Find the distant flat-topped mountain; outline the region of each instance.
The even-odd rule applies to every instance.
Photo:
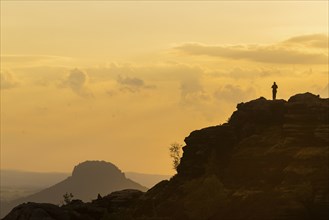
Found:
[[[15,200],[8,204],[1,205],[1,215],[3,215],[16,205],[26,202],[37,202],[58,204],[62,203],[64,194],[68,192],[73,194],[75,199],[80,199],[84,201],[90,201],[96,198],[98,194],[102,195],[106,195],[114,191],[126,189],[137,189],[145,192],[147,188],[127,178],[124,173],[111,163],[103,161],[86,161],[74,167],[72,175],[60,182],[39,192],[23,198]]]
[[[1,201],[11,201],[18,198],[23,197],[22,195],[29,195],[33,193],[28,193],[35,190],[37,192],[49,187],[71,176],[71,173],[49,172],[35,172],[19,170],[5,170],[1,169],[0,172],[1,176],[0,181],[1,189],[1,193],[0,197]],[[125,176],[130,179],[148,188],[152,187],[159,182],[163,180],[169,179],[173,176],[169,175],[157,174],[150,174],[135,172],[124,172]]]

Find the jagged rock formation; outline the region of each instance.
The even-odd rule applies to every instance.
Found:
[[[280,100],[268,100],[261,98],[245,103],[238,104],[237,109],[226,124],[215,126],[192,132],[185,140],[186,144],[181,162],[178,168],[178,174],[169,181],[162,181],[144,194],[137,194],[121,203],[110,200],[100,206],[107,209],[99,215],[88,213],[88,219],[181,219],[200,220],[204,219],[215,220],[221,219],[230,220],[269,220],[273,219],[288,220],[322,220],[329,218],[329,178],[328,174],[329,134],[329,99],[324,99],[309,93],[294,95],[288,101]],[[5,220],[18,219],[12,216],[19,216],[20,211],[14,211]],[[79,212],[79,209],[72,208],[70,212]]]

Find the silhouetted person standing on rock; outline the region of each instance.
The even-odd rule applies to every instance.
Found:
[[[277,90],[278,86],[277,86],[276,82],[274,82],[271,88],[272,88],[272,99],[275,100],[276,98]]]

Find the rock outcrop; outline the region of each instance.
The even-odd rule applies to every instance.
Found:
[[[136,193],[134,197],[125,196],[126,200],[107,200],[106,204],[102,203],[106,210],[99,215],[89,215],[90,219],[159,219],[216,220],[220,219],[233,220],[269,220],[273,219],[288,220],[322,220],[329,218],[329,158],[329,99],[324,99],[309,93],[294,95],[288,101],[282,100],[268,100],[261,98],[245,103],[238,104],[237,109],[227,123],[192,132],[185,140],[186,144],[177,175],[168,181],[162,181],[145,193]],[[19,211],[14,210],[5,220],[19,219],[11,216],[19,216]]]
[[[327,219],[329,215],[329,179],[328,172],[329,140],[329,101],[309,93],[294,95],[288,101],[280,100],[268,100],[261,98],[245,103],[238,104],[237,109],[232,115],[228,123],[192,132],[185,140],[186,144],[181,162],[178,168],[178,174],[169,182],[164,182],[150,190],[146,195],[148,201],[154,198],[158,202],[154,210],[162,216],[174,219],[251,219],[255,220],[268,219]],[[150,206],[141,205],[137,211],[146,214]]]

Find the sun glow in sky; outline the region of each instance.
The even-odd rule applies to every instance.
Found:
[[[71,171],[74,165],[86,160],[104,160],[112,162],[124,171],[166,174],[173,173],[168,148],[172,142],[184,143],[184,139],[191,131],[205,127],[224,123],[234,110],[237,103],[263,97],[270,99],[272,82],[276,81],[279,87],[277,97],[286,99],[297,93],[311,92],[328,98],[328,1],[231,1],[183,1],[179,2],[167,1],[70,1],[1,1],[1,169],[14,169],[36,171]]]

